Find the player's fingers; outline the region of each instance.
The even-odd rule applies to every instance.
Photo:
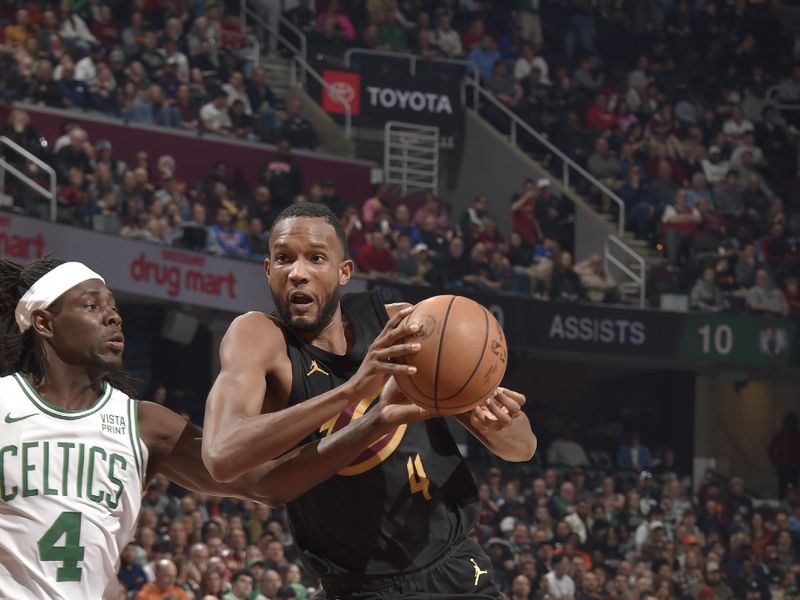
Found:
[[[416,353],[421,349],[421,344],[418,342],[404,342],[406,343],[397,344],[384,348],[378,348],[373,351],[373,356],[380,360],[387,360],[396,357],[404,356]]]
[[[512,419],[516,418],[520,413],[520,405],[518,400],[505,393],[502,389],[499,389],[493,397],[494,402],[504,409]]]
[[[384,332],[380,344],[383,346],[391,345],[402,339],[413,336],[418,333],[420,329],[420,325],[417,323],[400,322],[393,328]]]
[[[482,406],[478,406],[470,411],[470,422],[473,427],[480,430],[488,430],[488,424],[485,418],[486,414],[486,410]]]
[[[506,396],[512,399],[521,407],[526,403],[526,396],[523,394],[507,388],[502,387],[498,387],[496,391],[497,393],[501,393]]]
[[[379,336],[384,335],[396,328],[413,310],[415,306],[410,306],[402,309],[390,317]]]
[[[386,362],[379,362],[379,369],[384,372],[393,375],[401,374],[414,375],[417,371],[417,367],[400,363]]]
[[[497,427],[500,428],[504,427],[511,422],[512,418],[507,410],[502,406],[491,396],[486,403],[486,407],[489,411],[497,420]]]

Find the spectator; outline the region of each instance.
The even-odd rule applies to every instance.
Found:
[[[539,69],[539,81],[546,86],[553,85],[549,78],[549,66],[545,59],[541,56],[537,55],[534,45],[526,43],[523,47],[521,56],[515,61],[513,74],[517,81],[521,81],[527,78],[531,73],[533,69]]]
[[[563,599],[568,600],[575,597],[576,593],[576,589],[575,582],[568,573],[570,565],[569,557],[564,554],[553,558],[553,569],[545,575],[548,593],[553,599]]]
[[[412,251],[412,242],[410,236],[406,233],[402,233],[397,236],[396,247],[393,252],[395,258],[397,275],[404,280],[410,280],[417,276],[417,261]]]
[[[716,282],[716,269],[712,266],[708,266],[703,271],[702,277],[697,280],[692,288],[690,296],[690,305],[692,309],[706,311],[716,312],[724,309],[724,301],[722,292]]]
[[[314,149],[318,143],[318,137],[316,132],[311,124],[303,115],[303,108],[302,101],[298,98],[293,98],[289,103],[286,118],[281,125],[279,133],[281,138],[288,140],[292,147]]]
[[[365,273],[372,276],[381,277],[387,277],[391,278],[397,271],[397,266],[395,258],[388,246],[386,235],[380,232],[374,232],[368,235],[368,241],[361,249],[358,254],[357,263],[360,269]]]
[[[279,573],[276,570],[268,568],[262,574],[259,587],[260,595],[256,597],[256,600],[271,600],[276,597],[277,591],[281,587],[282,583]]]
[[[442,49],[447,56],[451,58],[460,58],[463,54],[463,49],[460,34],[451,27],[451,21],[449,17],[444,16],[439,19],[439,25],[436,31],[434,40],[437,46]]]
[[[137,546],[134,541],[127,543],[120,556],[120,566],[117,576],[120,581],[128,592],[136,592],[144,586],[147,582],[147,577],[145,572],[137,562]]]
[[[608,108],[608,100],[606,94],[600,93],[596,95],[594,102],[586,112],[585,121],[587,129],[599,134],[606,132],[612,128],[617,120],[617,115]]]
[[[743,142],[745,134],[751,132],[755,133],[755,127],[749,120],[745,118],[742,108],[738,105],[734,105],[731,109],[730,118],[723,124],[723,133],[725,134],[727,142],[733,146],[737,146]]]
[[[492,68],[491,75],[486,79],[485,84],[488,89],[493,93],[495,97],[507,107],[511,109],[519,109],[524,96],[522,87],[508,71],[508,65],[501,59],[496,62]]]
[[[88,102],[89,98],[88,94],[89,86],[84,82],[75,78],[75,66],[71,57],[65,54],[61,59],[53,75],[60,92],[64,97],[66,107],[88,108]]]
[[[397,21],[397,10],[389,10],[384,13],[382,21],[379,26],[379,39],[380,43],[390,50],[396,52],[405,51],[408,47],[408,39],[404,27]]]
[[[155,578],[154,582],[145,584],[134,596],[134,600],[189,600],[190,598],[185,591],[176,585],[177,571],[175,564],[172,560],[164,559],[158,561],[155,566]]]
[[[590,466],[590,461],[583,448],[575,439],[575,426],[572,424],[564,428],[563,433],[552,442],[547,450],[547,464],[554,466],[558,466],[574,468],[586,467]]]
[[[480,194],[474,198],[471,206],[464,210],[459,220],[459,226],[462,236],[466,234],[472,228],[477,228],[479,231],[483,229],[484,223],[484,217],[488,215],[488,201],[485,195]]]
[[[487,78],[492,75],[492,71],[495,65],[502,57],[496,47],[495,41],[489,35],[484,35],[481,39],[479,45],[472,47],[468,55],[467,59],[477,67],[481,76]]]
[[[222,135],[229,135],[232,126],[228,110],[228,96],[224,91],[220,90],[215,93],[210,101],[201,107],[199,114],[203,129],[208,132],[215,133]]]
[[[333,179],[327,178],[319,181],[320,195],[319,202],[327,206],[338,218],[342,218],[347,208],[347,204],[341,197],[337,195],[335,183]]]
[[[286,138],[280,140],[277,147],[277,156],[268,162],[262,171],[261,179],[268,186],[271,196],[271,201],[274,206],[276,214],[292,203],[292,200],[303,190],[303,172],[301,166],[292,153],[292,143]]]
[[[681,258],[688,259],[694,235],[699,229],[702,220],[699,211],[695,208],[691,208],[688,203],[688,193],[684,188],[677,192],[674,205],[667,205],[662,215],[662,227],[665,237],[665,247],[668,260],[672,266],[678,266]]]
[[[784,293],[789,310],[789,316],[800,316],[800,282],[797,277],[788,277],[785,282],[785,289]]]
[[[227,593],[223,596],[222,600],[245,600],[249,599],[253,591],[254,585],[253,577],[250,571],[246,570],[240,570],[233,573],[231,577],[231,591]]]
[[[537,196],[533,180],[528,179],[523,184],[523,188],[522,192],[515,194],[512,200],[511,208],[512,216],[512,231],[520,235],[524,244],[532,246],[542,239],[541,232],[535,217],[535,205]]]
[[[269,239],[267,234],[264,230],[264,226],[261,218],[255,216],[250,218],[248,225],[248,230],[245,242],[249,250],[251,259],[260,262],[269,255],[269,247],[268,245]]]
[[[644,471],[649,471],[651,467],[651,456],[649,447],[645,445],[641,444],[639,433],[634,431],[627,436],[627,443],[620,444],[617,455],[617,466],[622,469],[630,469],[637,473]]]
[[[730,168],[730,162],[724,159],[721,148],[717,145],[713,145],[709,147],[707,159],[702,161],[702,166],[704,174],[709,184],[714,185],[720,184],[725,178]]]
[[[24,8],[20,8],[16,10],[15,19],[15,23],[6,25],[3,31],[6,44],[15,49],[24,47],[28,38],[33,35],[30,25],[28,10]]]
[[[770,273],[766,268],[758,268],[755,273],[755,284],[747,291],[746,300],[748,308],[754,312],[775,314],[785,316],[788,314],[788,306],[785,298],[781,291],[775,288],[773,285]]]
[[[798,428],[799,418],[794,412],[784,415],[782,429],[775,433],[771,438],[768,451],[771,462],[776,466],[778,481],[778,494],[780,498],[784,498],[798,486],[800,474],[800,432]]]
[[[570,301],[571,302],[583,300],[587,300],[586,291],[579,276],[574,270],[572,255],[568,252],[562,251],[554,265],[551,281],[550,298],[554,300]]]
[[[625,182],[622,179],[622,170],[618,159],[610,149],[607,140],[603,137],[598,137],[595,142],[595,152],[589,157],[588,164],[588,171],[597,178],[605,185],[614,191],[620,190]]]
[[[602,261],[598,255],[592,255],[591,257],[574,265],[574,270],[579,276],[589,299],[594,302],[605,302],[614,301],[618,296],[618,285],[611,275],[604,270]]]

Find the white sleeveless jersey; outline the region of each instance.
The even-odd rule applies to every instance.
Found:
[[[20,373],[0,378],[0,598],[10,600],[99,600],[108,584],[116,579],[116,563],[122,549],[132,537],[139,511],[148,452],[139,437],[136,401],[106,383],[96,403],[84,411],[66,411],[47,404]]]

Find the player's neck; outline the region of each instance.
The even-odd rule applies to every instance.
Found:
[[[338,308],[331,320],[324,328],[319,331],[299,335],[307,343],[335,355],[345,355],[352,344],[353,335],[344,319],[340,308]]]
[[[44,375],[39,382],[30,381],[39,394],[48,404],[64,410],[80,410],[88,408],[95,404],[102,390],[102,378],[105,373],[97,373],[83,366],[69,365],[60,361],[48,361]]]

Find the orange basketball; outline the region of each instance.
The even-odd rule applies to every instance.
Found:
[[[394,375],[399,387],[415,403],[444,416],[467,412],[489,396],[502,381],[507,365],[507,345],[503,330],[499,323],[487,309],[469,298],[451,295],[438,295],[418,303],[407,318],[407,322],[420,324],[418,334],[408,340],[420,342],[423,347],[415,354],[404,358],[406,363],[418,367],[414,375]]]

